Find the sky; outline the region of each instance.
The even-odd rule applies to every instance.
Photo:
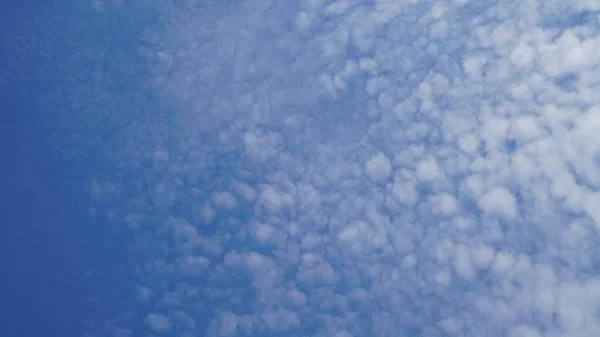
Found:
[[[6,5],[0,25],[0,87],[8,121],[2,134],[9,160],[1,169],[6,195],[2,233],[3,307],[0,321],[6,336],[159,337],[295,336],[368,337],[595,337],[600,329],[600,3],[596,0],[419,0],[323,1],[102,0],[39,2],[33,0]]]

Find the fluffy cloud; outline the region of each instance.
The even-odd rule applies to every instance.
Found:
[[[168,317],[161,314],[156,314],[152,313],[147,315],[144,321],[148,328],[153,331],[159,333],[163,333],[172,329],[172,325]]]
[[[98,170],[88,165],[84,181],[91,211],[104,212],[109,223],[128,227],[132,234],[129,280],[139,289],[111,324],[139,336],[148,333],[219,336],[356,336],[365,335],[583,337],[600,330],[597,314],[600,284],[595,267],[599,252],[600,202],[600,95],[600,45],[597,28],[599,7],[595,1],[373,1],[320,1],[277,2],[253,1],[226,5],[210,2],[179,1],[172,3],[94,2],[96,11],[122,11],[140,6],[162,20],[135,30],[135,56],[116,55],[116,49],[100,50],[105,70],[118,70],[112,77],[95,75],[96,82],[73,85],[79,90],[68,97],[55,93],[46,99],[71,108],[56,125],[54,141],[57,155],[66,158],[95,157],[104,164]],[[98,93],[125,78],[137,84],[128,92],[107,92],[103,101]],[[149,90],[158,104],[139,103]],[[98,135],[85,144],[83,134]],[[87,74],[82,62],[77,71]]]
[[[392,171],[392,167],[390,161],[384,153],[380,152],[371,157],[368,161],[366,165],[366,171],[370,178],[376,181],[383,181],[389,178]]]

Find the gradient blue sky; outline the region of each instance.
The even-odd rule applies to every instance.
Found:
[[[3,187],[1,282],[3,336],[212,336],[385,336],[596,337],[600,327],[600,94],[600,2],[593,0],[442,0],[156,1],[120,0],[90,0],[75,2],[5,2],[0,21],[0,83],[2,103]]]

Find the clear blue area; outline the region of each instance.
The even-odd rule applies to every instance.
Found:
[[[112,276],[115,266],[124,258],[117,242],[119,237],[111,236],[101,224],[87,215],[81,189],[77,186],[65,186],[63,181],[80,179],[76,165],[56,159],[47,126],[48,116],[62,113],[39,105],[39,96],[50,92],[52,85],[60,84],[46,77],[52,73],[41,69],[38,62],[46,62],[44,55],[14,53],[13,47],[27,46],[13,42],[18,39],[35,39],[38,33],[28,20],[35,18],[49,20],[58,14],[55,9],[60,8],[65,11],[78,10],[63,2],[59,8],[50,1],[9,1],[0,4],[0,38],[3,42],[0,51],[0,68],[8,81],[0,84],[0,150],[2,157],[0,168],[0,184],[2,188],[0,206],[0,337],[33,336],[83,336],[89,329],[89,318],[109,317],[115,313],[121,300],[117,292],[120,286]],[[25,55],[21,59],[14,55]]]

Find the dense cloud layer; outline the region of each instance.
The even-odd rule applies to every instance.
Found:
[[[86,183],[92,213],[102,212],[111,226],[122,226],[132,233],[130,260],[124,263],[126,282],[133,288],[129,304],[115,319],[101,325],[115,336],[447,336],[574,337],[595,336],[600,329],[600,278],[598,272],[600,213],[600,16],[599,1],[552,1],[327,1],[323,0],[219,2],[187,0],[146,5],[128,1],[94,1],[97,18],[145,12],[127,32],[130,40],[127,49],[99,41],[88,53],[92,81],[68,98],[86,112],[65,114],[61,130],[68,130],[86,145],[76,146],[57,136],[57,155],[102,163],[103,170],[90,164]]]

